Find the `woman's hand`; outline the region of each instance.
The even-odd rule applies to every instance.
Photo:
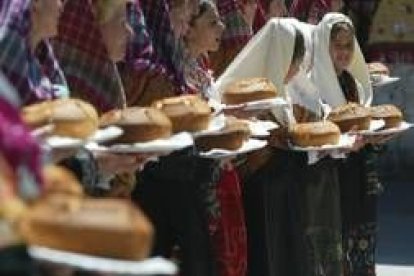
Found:
[[[354,144],[352,146],[349,151],[352,152],[357,152],[361,150],[367,143],[366,139],[361,135],[357,134],[356,137]]]
[[[270,135],[268,139],[268,144],[273,147],[275,147],[281,149],[288,149],[288,133],[286,128],[280,128],[270,132]]]
[[[96,159],[99,169],[103,175],[110,175],[126,173],[133,173],[143,167],[150,158],[155,156],[152,154],[124,154],[102,153],[95,153],[94,155]]]

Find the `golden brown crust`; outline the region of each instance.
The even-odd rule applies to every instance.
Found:
[[[328,119],[338,125],[342,132],[347,132],[351,130],[365,130],[369,129],[370,124],[371,120],[371,114],[369,108],[364,107],[355,103],[350,103],[345,105],[334,108],[330,114],[329,113]]]
[[[106,113],[101,116],[101,125],[105,126],[110,125],[116,125],[123,129],[124,132],[122,136],[111,142],[114,143],[127,143],[144,142],[157,139],[170,137],[172,133],[172,124],[169,118],[164,113],[154,108],[134,107],[130,107],[122,110],[114,110]]]
[[[62,167],[53,165],[48,165],[43,168],[44,184],[44,192],[46,195],[57,194],[65,194],[77,196],[83,196],[83,190],[81,185],[78,181],[73,173]]]
[[[196,139],[196,145],[199,150],[204,151],[208,151],[212,149],[219,149],[236,150],[240,148],[243,144],[250,136],[250,130],[248,125],[245,121],[237,119],[233,117],[228,117],[226,120],[226,125],[223,129],[220,134],[215,135],[203,136]]]
[[[278,95],[276,87],[266,78],[247,78],[232,83],[228,85],[223,93],[222,101],[226,104],[238,104],[267,99],[276,97]]]
[[[303,123],[296,124],[292,127],[291,132],[291,137],[293,144],[302,147],[318,146],[329,145],[334,145],[338,144],[340,136],[340,130],[338,126],[331,122],[325,121],[326,122]]]
[[[194,95],[184,95],[186,96],[181,96],[162,99],[154,102],[152,106],[165,113],[170,119],[172,123],[174,133],[185,131],[194,132],[201,131],[207,129],[210,121],[211,115],[211,109],[207,102],[202,99],[198,96]]]
[[[371,107],[370,111],[373,119],[383,119],[385,122],[385,127],[388,128],[398,127],[401,123],[403,119],[403,115],[400,109],[394,105],[388,104],[384,104],[386,105],[382,105]]]
[[[47,124],[53,124],[54,127],[51,134],[53,135],[77,138],[84,139],[94,134],[98,127],[98,115],[94,107],[90,104],[77,99],[57,99],[59,100],[48,101],[27,106],[22,109],[22,113],[23,119],[30,127],[35,128],[43,126]]]
[[[124,259],[139,260],[148,257],[151,248],[153,231],[152,226],[144,215],[127,201],[111,199],[84,199],[59,195],[54,195],[37,203],[25,215],[22,220],[20,230],[24,238],[28,244],[42,246],[60,250],[99,256]]]
[[[53,108],[53,114],[51,119],[54,126],[53,135],[65,136],[84,139],[94,134],[98,128],[98,115],[94,107],[90,104],[77,99],[60,99],[52,102]]]

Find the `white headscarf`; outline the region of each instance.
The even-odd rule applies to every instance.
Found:
[[[305,55],[301,65],[301,69],[292,80],[291,79],[285,88],[287,92],[287,96],[292,104],[297,104],[311,111],[319,117],[322,117],[323,113],[323,107],[317,87],[311,82],[307,75],[307,73],[311,70],[313,61],[313,33],[316,27],[315,25],[302,22],[294,18],[286,18],[286,20],[303,34],[305,46]]]
[[[311,80],[316,85],[323,100],[328,104],[333,107],[345,104],[346,102],[343,92],[339,84],[337,76],[331,59],[329,50],[331,31],[333,26],[337,23],[345,22],[353,26],[352,21],[345,15],[338,13],[328,13],[323,18],[314,31],[314,54],[313,67],[311,70]],[[354,52],[351,64],[347,70],[354,78],[357,84],[358,90],[358,95],[360,100],[360,104],[367,106],[371,104],[373,95],[372,88],[369,78],[369,72],[364,58],[356,38],[354,38]]]
[[[216,81],[215,86],[219,97],[228,84],[242,78],[259,77],[265,77],[272,81],[280,93],[285,96],[284,79],[289,69],[293,54],[295,38],[295,29],[290,20],[275,18],[268,21],[266,25],[254,36],[236,57],[223,74]]]
[[[271,81],[276,87],[280,95],[288,99],[285,88],[284,79],[288,72],[292,60],[296,34],[296,30],[294,25],[295,19],[275,18],[268,21],[266,25],[254,36],[236,57],[223,74],[219,77],[214,86],[216,93],[216,99],[220,100],[222,92],[226,87],[230,83],[243,78],[258,77],[265,77]],[[283,110],[279,109],[272,111],[280,123],[287,124],[292,123],[294,119],[289,108]]]

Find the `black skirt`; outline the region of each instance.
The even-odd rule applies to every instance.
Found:
[[[155,242],[152,255],[157,256],[171,257],[173,246],[178,244],[180,255],[180,275],[204,275],[209,276],[216,275],[216,267],[210,241],[206,216],[205,200],[207,196],[205,187],[216,181],[214,177],[219,165],[213,161],[194,157],[193,151],[189,149],[160,158],[159,162],[148,163],[144,170],[137,175],[137,184],[132,194],[133,199],[143,210],[151,220],[155,228]]]
[[[268,276],[277,275],[325,275],[341,275],[341,224],[339,196],[339,188],[336,165],[335,161],[327,158],[309,167],[306,154],[288,151],[275,150],[274,155],[268,164],[259,170],[246,181],[244,193],[248,239],[249,275],[264,275]]]

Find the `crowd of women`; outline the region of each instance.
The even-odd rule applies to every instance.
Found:
[[[352,20],[340,13],[328,13],[340,10],[342,1],[294,1],[289,6],[278,0],[3,0],[0,4],[0,173],[12,177],[15,191],[23,198],[30,198],[41,192],[42,175],[41,168],[45,163],[59,163],[74,172],[90,196],[101,197],[122,197],[131,200],[147,214],[156,231],[152,255],[179,258],[180,275],[219,275],[223,276],[262,275],[375,275],[376,201],[381,189],[375,167],[379,142],[384,142],[384,138],[373,140],[358,139],[352,151],[335,156],[318,156],[318,161],[310,164],[308,154],[289,151],[287,144],[287,131],[290,121],[307,122],[322,120],[327,105],[333,108],[351,101],[370,106],[372,99],[372,91],[367,66],[357,41]],[[217,92],[231,80],[244,77],[267,77],[291,104],[289,109],[261,114],[233,110],[231,114],[243,117],[253,116],[277,121],[282,127],[272,134],[265,149],[230,160],[211,160],[198,157],[196,149],[188,148],[160,158],[156,162],[146,160],[146,156],[136,156],[93,152],[83,149],[78,152],[44,151],[22,121],[18,111],[25,105],[56,98],[74,97],[89,102],[101,113],[126,106],[145,106],[158,99],[185,94],[199,94],[205,98],[217,98]],[[20,255],[8,248],[0,250],[0,262],[13,264]],[[300,94],[297,85],[308,82],[317,88],[315,93]],[[33,273],[26,265],[17,265],[20,272]]]

